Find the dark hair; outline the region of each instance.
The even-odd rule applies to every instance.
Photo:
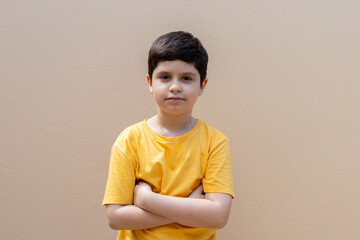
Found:
[[[154,69],[156,68],[159,62],[164,61],[182,60],[182,61],[190,63],[194,63],[195,68],[197,69],[200,74],[200,84],[205,80],[206,76],[207,67],[208,59],[208,55],[205,49],[199,40],[190,33],[182,31],[168,33],[157,38],[153,43],[149,51],[148,64],[148,72],[151,81]]]

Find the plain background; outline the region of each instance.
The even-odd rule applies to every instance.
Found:
[[[233,169],[236,196],[228,226],[219,232],[219,239],[264,240],[319,240],[360,239],[360,193],[360,2],[353,0],[302,1],[288,0],[262,1],[233,0],[225,1],[144,0],[140,1],[50,0],[3,0],[0,4],[0,105],[1,109],[0,140],[1,159],[0,178],[0,240],[75,239],[115,239],[117,233],[108,227],[104,208],[101,203],[105,187],[111,145],[119,133],[127,126],[152,116],[155,112],[155,105],[146,83],[148,49],[155,38],[170,31],[183,30],[191,32],[202,41],[210,56],[207,89],[196,105],[194,115],[224,132],[231,139]]]

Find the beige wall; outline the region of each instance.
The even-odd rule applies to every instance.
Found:
[[[360,205],[360,144],[360,2],[355,0],[333,1],[133,1],[43,1],[5,0],[0,3],[0,104],[1,108],[0,141],[1,158],[0,179],[0,240],[24,239],[28,240],[51,239],[115,239],[116,232],[108,228],[104,209],[101,205],[105,184],[111,145],[122,128],[155,114],[154,104],[146,84],[146,57],[151,43],[158,35],[175,30],[190,31],[200,38],[210,55],[209,72],[209,83],[204,96],[200,98],[194,112],[196,116],[222,130],[231,139],[234,178],[237,197],[234,201],[229,223],[219,234],[219,239],[273,240],[320,240],[359,239]]]

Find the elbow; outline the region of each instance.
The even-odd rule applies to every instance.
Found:
[[[219,216],[213,219],[216,221],[213,222],[211,227],[209,228],[212,228],[221,229],[225,227],[228,221],[228,216]]]
[[[108,206],[107,209],[107,218],[109,227],[114,230],[125,230],[127,226],[126,225],[126,221],[123,215],[121,214],[119,214],[119,209],[120,211],[121,206]]]
[[[217,224],[217,228],[216,226],[217,229],[221,229],[225,227],[227,225],[228,219],[226,218],[222,218],[224,219],[220,219]]]
[[[115,224],[110,223],[108,224],[111,229],[116,230],[128,230],[125,228]]]
[[[230,213],[230,212],[225,209],[220,208],[216,215],[212,218],[214,220],[212,224],[214,224],[214,226],[213,228],[221,229],[225,227],[227,225]]]
[[[212,209],[213,210],[210,216],[207,216],[211,219],[213,219],[212,224],[213,226],[209,228],[215,228],[219,229],[224,228],[227,224],[230,213],[231,207],[232,199],[231,195],[220,193],[206,193],[205,198],[211,201],[215,204]]]
[[[109,217],[108,218],[108,225],[111,229],[116,230],[122,230],[121,224],[119,224],[119,221],[115,221],[113,218]]]
[[[110,221],[108,221],[108,224],[111,229],[116,230],[120,230],[118,226],[112,222]]]
[[[117,218],[118,219],[114,219],[108,218],[108,225],[111,229],[116,230],[125,230],[129,229],[124,222]]]

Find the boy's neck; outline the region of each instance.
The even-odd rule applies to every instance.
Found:
[[[196,124],[196,120],[192,117],[191,112],[185,115],[177,116],[172,116],[161,112],[157,112],[159,113],[152,118],[152,123],[153,129],[161,135],[169,137],[174,137],[182,135],[186,133],[192,129],[195,125]]]

